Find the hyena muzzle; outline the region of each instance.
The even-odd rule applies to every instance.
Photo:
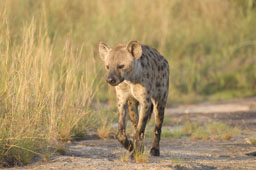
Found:
[[[101,42],[99,44],[99,55],[105,63],[105,67],[107,72],[107,76],[106,80],[110,85],[115,86],[118,102],[119,120],[119,124],[117,137],[120,143],[128,150],[133,153],[138,151],[143,153],[143,142],[146,125],[151,116],[151,115],[154,110],[155,116],[154,141],[150,153],[152,156],[160,156],[159,145],[162,125],[164,118],[164,111],[168,95],[169,87],[169,66],[167,60],[156,50],[145,45],[141,45],[138,41],[132,41],[125,45],[119,45],[115,48],[111,48],[107,45]],[[126,134],[126,117],[127,113],[136,130],[133,141],[129,140]]]

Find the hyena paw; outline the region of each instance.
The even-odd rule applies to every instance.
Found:
[[[150,154],[153,156],[160,156],[160,152],[159,149],[153,147],[152,149],[151,147]]]

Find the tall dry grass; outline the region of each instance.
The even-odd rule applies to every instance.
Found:
[[[90,127],[91,117],[87,117],[95,90],[104,76],[102,63],[98,57],[97,50],[97,44],[101,40],[111,45],[127,42],[134,39],[158,49],[168,59],[171,69],[169,102],[191,102],[206,99],[214,100],[256,95],[256,31],[256,18],[255,0],[182,0],[141,1],[131,0],[112,1],[88,0],[43,0],[39,1],[31,0],[0,0],[0,123],[0,161],[10,163],[22,162],[27,163],[37,154],[45,154],[39,151],[45,150],[58,140],[68,140],[75,135],[80,135]],[[102,102],[115,100],[112,89],[106,85],[102,85],[98,92],[95,99]]]
[[[56,53],[55,49],[58,44],[51,42],[48,34],[44,29],[44,25],[34,19],[29,23],[24,24],[21,31],[19,39],[12,40],[10,24],[5,10],[1,15],[0,50],[1,59],[0,64],[0,156],[0,164],[8,166],[22,163],[27,165],[35,155],[43,157],[48,155],[52,152],[54,147],[58,145],[58,141],[62,141],[71,140],[72,136],[80,135],[86,132],[90,122],[86,122],[86,117],[90,111],[90,105],[96,89],[94,82],[88,79],[88,73],[86,57],[82,55],[82,48],[73,48],[71,40],[67,38],[66,43],[61,45],[63,49],[61,52]]]

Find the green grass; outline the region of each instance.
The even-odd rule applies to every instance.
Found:
[[[212,140],[230,140],[231,138],[241,134],[241,130],[237,127],[232,127],[226,124],[219,122],[207,122],[203,124],[202,124],[195,122],[186,122],[184,125],[183,133],[188,135],[189,136],[193,139]]]
[[[174,128],[176,129],[171,130],[167,128],[162,128],[161,137],[162,138],[180,138],[188,136],[188,134],[187,134],[182,130],[184,129],[178,128]],[[154,136],[153,128],[150,128],[150,130],[147,130],[145,136],[147,138],[153,138]]]
[[[182,158],[176,157],[172,157],[171,159],[171,163],[173,166],[177,165],[181,165],[185,163],[185,162]]]
[[[0,7],[0,120],[0,162],[5,165],[28,164],[34,156],[47,157],[52,154],[50,147],[58,147],[60,141],[69,141],[77,137],[82,138],[91,128],[98,129],[102,122],[107,127],[113,121],[103,116],[104,112],[95,115],[96,102],[103,102],[111,108],[116,102],[113,88],[104,83],[104,69],[102,61],[98,58],[98,42],[103,41],[113,46],[118,43],[125,43],[131,40],[137,40],[158,49],[169,61],[171,70],[170,83],[169,104],[176,102],[195,102],[205,100],[217,100],[251,96],[256,95],[256,60],[255,56],[256,52],[256,15],[255,0],[208,0],[180,1],[176,0],[148,1],[122,0],[117,3],[113,1],[63,0],[43,0],[39,1],[31,0],[18,1],[14,0],[1,0]],[[179,136],[179,132],[175,132],[174,136]],[[169,132],[165,132],[167,136],[170,136]]]
[[[184,137],[190,137],[191,139],[210,140],[229,140],[233,137],[240,135],[242,131],[237,127],[232,127],[226,124],[219,122],[207,122],[203,123],[187,121],[188,122],[185,122],[179,126],[174,127],[170,129],[169,127],[163,127],[162,130],[161,137],[164,138],[173,138],[178,139]],[[145,135],[148,138],[153,138],[154,136],[153,127],[149,127]]]
[[[256,137],[254,136],[255,137],[250,137],[246,139],[247,142],[252,145],[256,146]]]

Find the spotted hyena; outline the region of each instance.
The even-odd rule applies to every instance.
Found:
[[[141,45],[138,41],[132,41],[125,45],[119,45],[115,48],[111,48],[107,45],[101,42],[99,45],[99,52],[100,56],[105,63],[107,74],[106,80],[110,85],[115,86],[118,101],[119,121],[119,127],[117,137],[120,143],[130,152],[139,151],[143,152],[143,141],[146,124],[150,118],[153,110],[155,114],[155,120],[154,141],[150,153],[152,156],[160,156],[159,144],[161,133],[161,129],[164,117],[164,111],[168,95],[169,83],[169,66],[167,60],[156,50],[145,45]],[[126,117],[127,113],[132,122],[136,131],[133,142],[126,137]]]

